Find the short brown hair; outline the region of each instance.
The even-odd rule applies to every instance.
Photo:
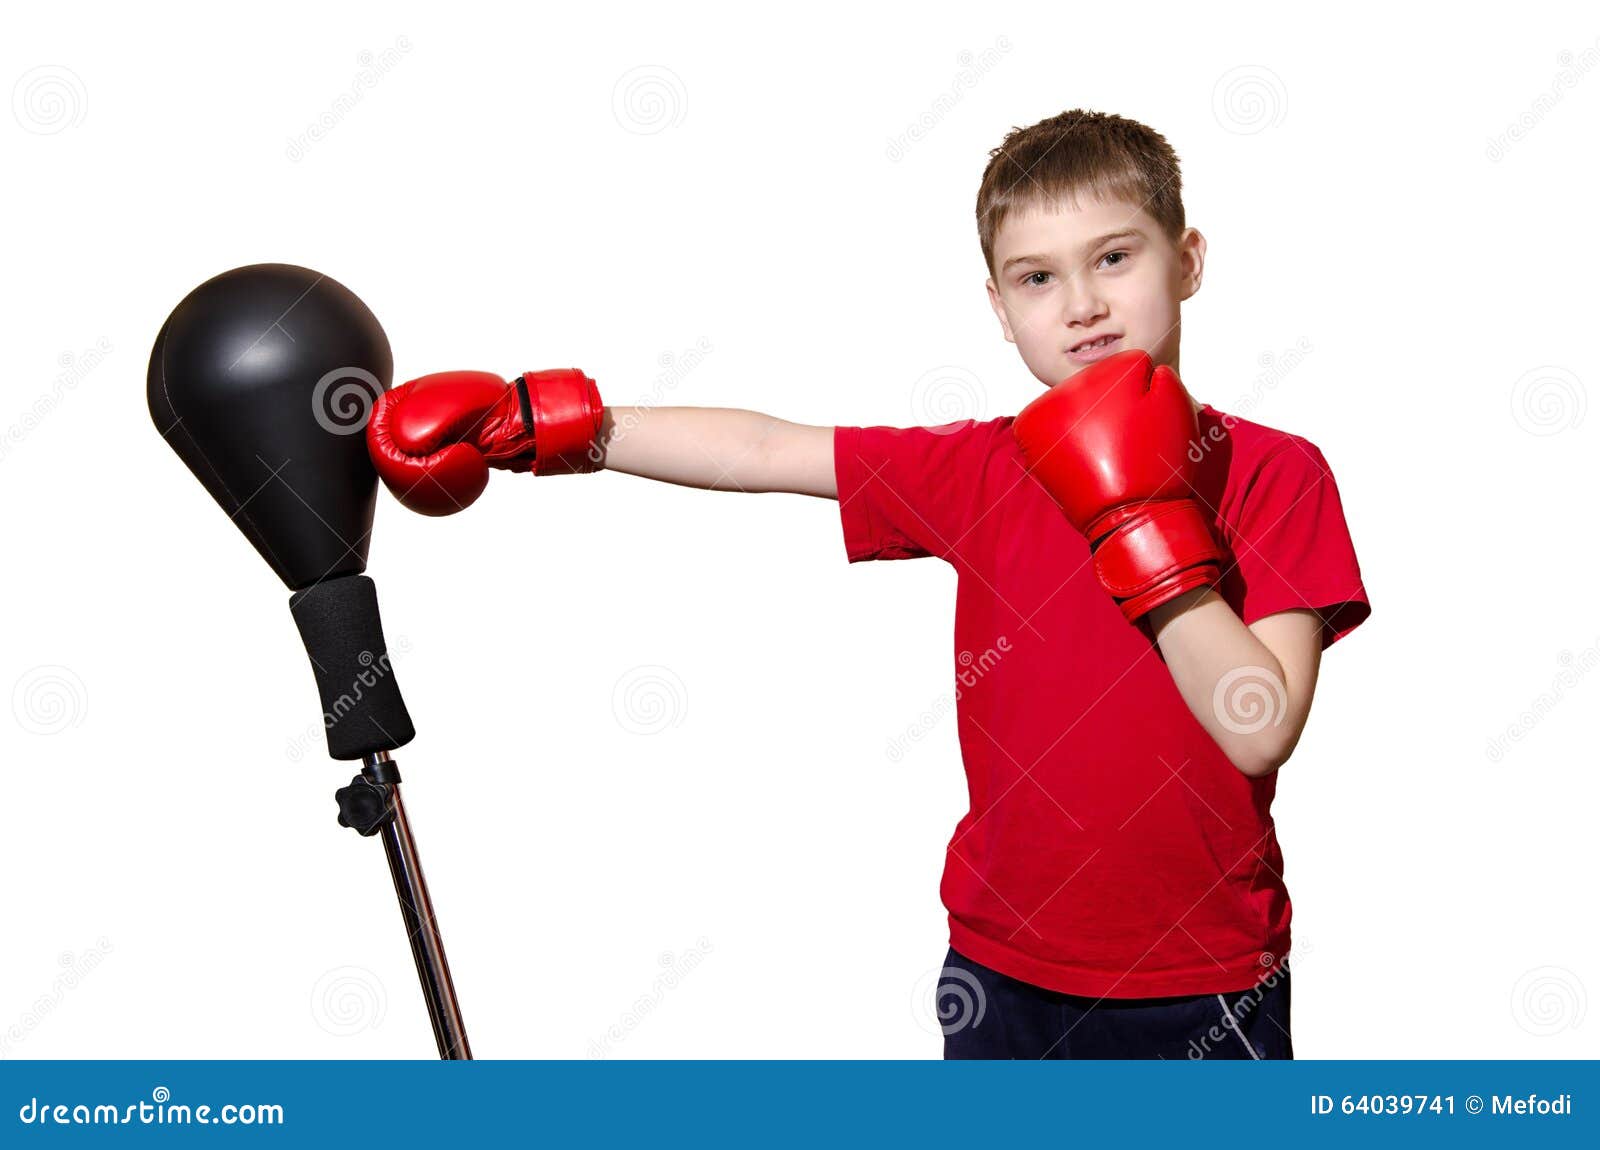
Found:
[[[1025,128],[1014,128],[991,154],[980,185],[976,212],[981,248],[991,276],[994,272],[994,240],[1004,220],[1014,210],[1047,206],[1061,199],[1075,202],[1079,195],[1128,200],[1141,205],[1175,242],[1185,226],[1179,159],[1165,137],[1138,122],[1110,114],[1074,108]]]

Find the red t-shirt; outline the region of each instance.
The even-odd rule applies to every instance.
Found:
[[[1253,780],[1236,769],[1188,709],[1148,632],[1128,623],[1092,573],[1088,545],[1042,488],[1028,477],[1007,418],[929,428],[836,427],[835,463],[844,540],[849,561],[939,556],[959,572],[954,638],[958,733],[971,804],[949,843],[941,888],[955,950],[1028,984],[1077,995],[1133,999],[1248,989],[1289,952],[1291,907],[1270,808],[1277,774]],[[1226,415],[1206,405],[1199,414],[1197,493],[1213,511],[1216,536],[1230,553],[1218,591],[1245,623],[1290,608],[1322,612],[1324,648],[1365,620],[1369,607],[1334,477],[1318,448],[1301,437]],[[1248,679],[1238,685],[1236,721],[1254,721]]]

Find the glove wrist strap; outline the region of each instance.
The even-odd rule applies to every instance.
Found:
[[[1188,591],[1217,582],[1222,554],[1200,505],[1190,499],[1152,501],[1119,508],[1097,520],[1093,527],[1100,536],[1093,549],[1095,571],[1101,583],[1118,601],[1126,618],[1133,622],[1157,606]]]
[[[596,442],[602,427],[603,407],[595,382],[577,368],[525,373],[514,382],[523,425],[536,445],[530,468],[535,475],[593,472],[599,468],[604,456]]]

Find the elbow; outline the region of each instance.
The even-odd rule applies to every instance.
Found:
[[[1273,774],[1288,761],[1293,752],[1297,739],[1255,741],[1231,755],[1230,759],[1241,773],[1252,779],[1264,778]]]

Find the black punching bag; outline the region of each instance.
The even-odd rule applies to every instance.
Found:
[[[371,311],[342,284],[305,268],[264,263],[227,271],[198,286],[174,309],[156,338],[148,373],[148,402],[157,429],[282,579],[294,591],[327,579],[364,572],[378,481],[367,456],[363,432],[373,401],[392,381],[393,361],[387,337]]]
[[[375,398],[392,382],[393,360],[387,337],[372,312],[342,284],[313,270],[286,264],[259,264],[226,271],[195,288],[176,306],[156,337],[148,370],[147,398],[156,428],[292,592],[292,610],[312,661],[323,703],[330,755],[349,760],[404,745],[414,734],[385,652],[374,585],[365,572],[378,480],[366,452],[364,429]]]

